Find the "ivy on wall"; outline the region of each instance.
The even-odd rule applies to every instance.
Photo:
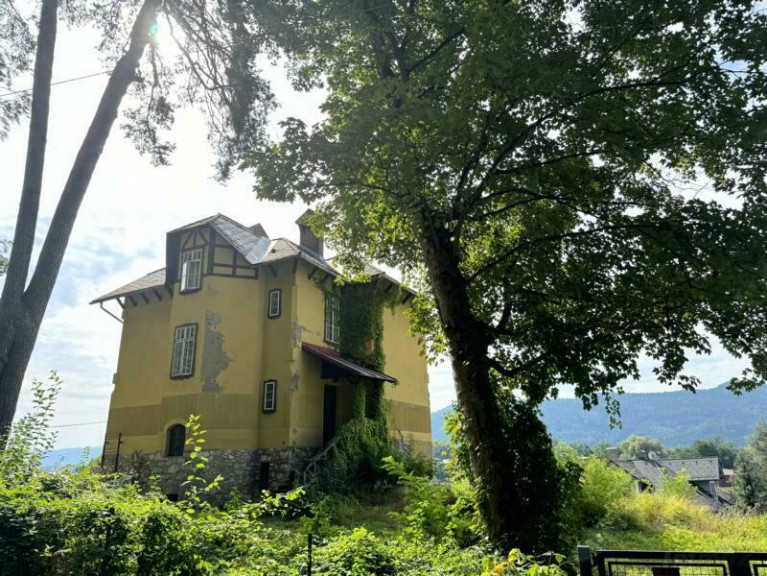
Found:
[[[381,282],[355,282],[346,284],[340,288],[340,301],[339,324],[340,329],[339,350],[342,356],[371,369],[381,372],[385,370],[386,358],[383,349],[383,315],[385,307],[394,305],[399,297],[399,289],[386,291]],[[383,381],[372,381],[369,396],[360,391],[355,399],[355,417],[365,416],[375,420],[385,420]]]
[[[393,304],[396,300],[396,295],[392,297],[392,291],[386,293],[380,283],[349,283],[340,288],[340,310],[339,319],[340,333],[339,352],[345,357],[367,367],[380,372],[384,371],[386,359],[383,349],[383,313],[385,306]]]
[[[336,449],[324,476],[326,490],[346,490],[350,486],[358,486],[361,481],[372,485],[386,478],[387,474],[382,465],[382,459],[392,453],[384,391],[382,381],[360,378],[354,382],[353,418],[339,430]],[[394,305],[399,297],[399,289],[385,291],[381,283],[363,282],[353,282],[336,288],[334,292],[339,298],[339,334],[338,350],[343,357],[376,371],[384,372],[386,359],[383,349],[383,315],[386,307]]]

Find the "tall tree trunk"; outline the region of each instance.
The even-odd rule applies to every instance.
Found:
[[[33,249],[42,183],[47,139],[51,80],[57,29],[57,0],[45,0],[42,5],[35,63],[29,134],[22,191],[9,265],[0,303],[0,325],[6,328],[0,335],[0,363],[7,358],[7,343],[12,337],[12,313],[21,302],[25,287]]]
[[[0,303],[0,372],[7,363],[19,324],[23,322],[25,311],[22,301],[28,275],[34,243],[44,170],[50,103],[51,82],[57,31],[58,0],[44,0],[41,9],[34,70],[29,133],[21,197],[11,253]],[[8,423],[0,417],[0,446]],[[0,388],[0,407],[7,400],[4,388]],[[15,399],[12,407],[15,411]]]
[[[431,221],[427,213],[421,215],[424,257],[444,332],[447,337],[455,380],[458,405],[462,415],[472,469],[480,484],[480,511],[492,542],[502,548],[518,547],[526,551],[541,551],[555,543],[552,534],[556,534],[556,519],[558,479],[548,434],[532,408],[521,402],[513,409],[502,409],[498,402],[499,395],[492,378],[489,357],[492,336],[487,325],[478,320],[471,311],[467,288],[449,232],[438,222]]]
[[[150,25],[154,22],[162,0],[145,0],[132,29],[130,47],[117,63],[110,77],[93,120],[79,150],[58,204],[44,243],[34,274],[21,300],[19,311],[16,315],[15,330],[4,361],[0,357],[0,430],[6,429],[12,422],[22,382],[43,317],[50,298],[79,209],[118,112],[122,100],[129,86],[136,79],[136,70],[149,39]]]

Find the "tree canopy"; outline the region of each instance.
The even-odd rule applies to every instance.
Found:
[[[735,475],[733,489],[737,505],[744,510],[753,510],[760,513],[767,511],[767,422],[761,422],[756,428],[745,449],[738,454],[735,463]]]
[[[619,453],[619,458],[631,460],[641,458],[647,458],[650,452],[654,452],[660,456],[665,456],[667,451],[661,442],[655,438],[632,435],[618,445]]]
[[[342,255],[375,258],[408,270],[423,264],[418,215],[427,211],[434,227],[447,229],[465,282],[472,312],[491,332],[494,366],[537,402],[563,384],[574,384],[588,404],[597,392],[611,392],[622,378],[638,376],[637,357],[642,349],[656,359],[658,380],[695,387],[698,378],[683,371],[690,352],[708,353],[712,333],[734,354],[751,358],[754,377],[767,375],[765,322],[762,311],[766,266],[764,259],[765,202],[765,16],[748,1],[665,2],[543,1],[531,2],[385,2],[367,3],[301,2],[302,32],[290,40],[299,52],[297,79],[321,81],[319,70],[327,77],[326,121],[310,128],[294,118],[284,122],[284,139],[268,153],[253,157],[261,197],[323,201],[328,233]]]
[[[424,0],[298,1],[283,3],[285,23],[274,35],[291,58],[297,86],[325,86],[324,118],[314,126],[288,118],[280,141],[251,155],[260,198],[317,202],[325,233],[347,263],[375,258],[423,280],[415,327],[427,336],[435,353],[449,349],[475,473],[485,485],[484,515],[494,538],[503,532],[532,549],[546,544],[530,536],[546,530],[537,521],[549,497],[526,498],[522,485],[542,487],[553,474],[546,473],[550,443],[525,439],[541,433],[528,412],[566,385],[589,407],[619,392],[622,379],[639,377],[638,359],[643,352],[654,359],[657,380],[695,389],[700,377],[686,370],[689,355],[709,353],[713,336],[731,353],[749,358],[751,367],[731,385],[737,392],[757,385],[767,374],[767,260],[767,211],[765,173],[767,16],[750,0],[645,1],[635,0],[436,1]]]

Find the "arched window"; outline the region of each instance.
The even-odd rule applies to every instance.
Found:
[[[177,424],[170,427],[167,432],[167,456],[171,457],[176,456],[182,456],[184,452],[185,440],[185,426],[182,424]]]

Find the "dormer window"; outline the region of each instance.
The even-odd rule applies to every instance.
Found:
[[[203,252],[202,248],[198,248],[182,252],[181,257],[181,293],[185,292],[199,290],[201,286],[202,268],[202,256]]]

